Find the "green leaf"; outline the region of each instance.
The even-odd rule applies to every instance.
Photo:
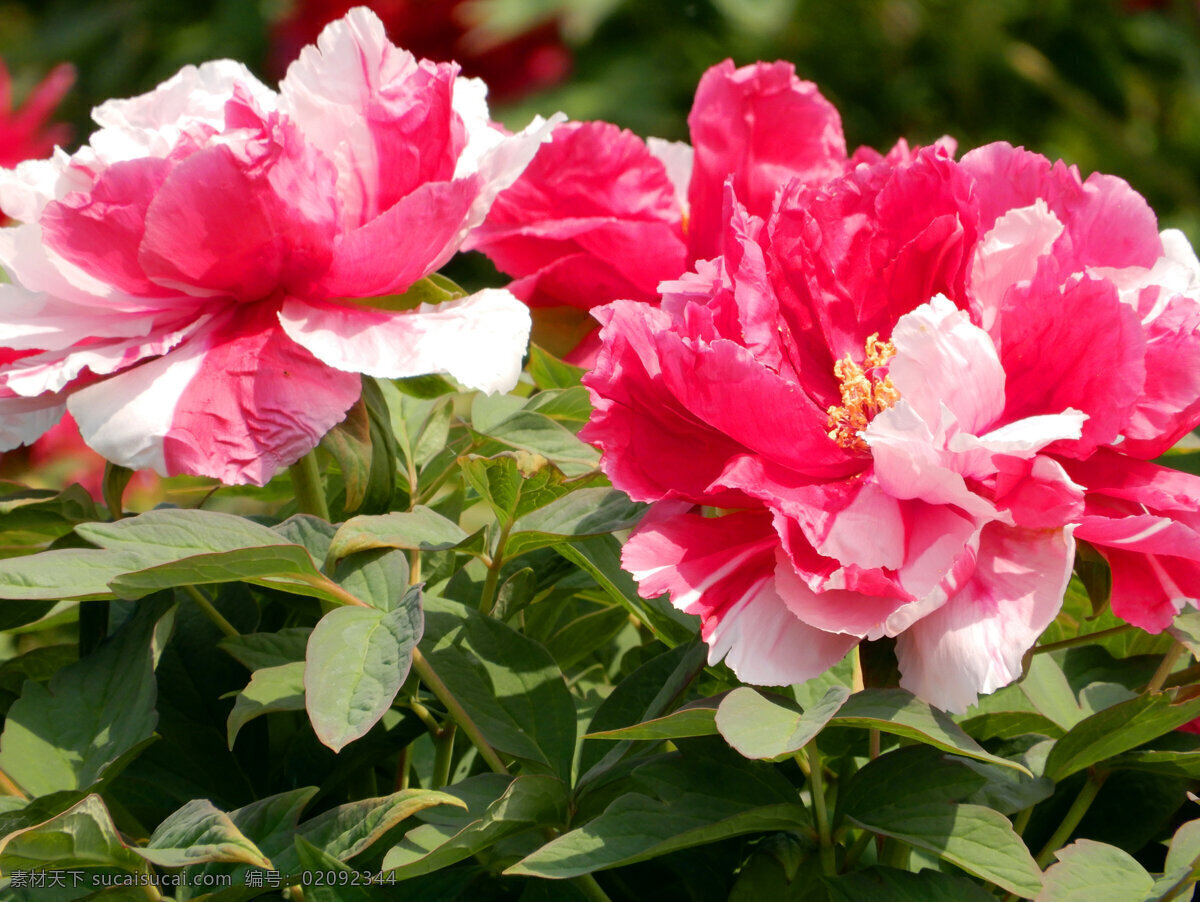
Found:
[[[1154,886],[1154,879],[1130,854],[1116,847],[1085,839],[1081,839],[1055,852],[1058,862],[1046,871],[1043,889],[1035,902],[1131,902],[1144,899]]]
[[[978,741],[984,741],[992,739],[1009,739],[1019,736],[1031,734],[1043,735],[1053,739],[1059,738],[1066,732],[1053,721],[1039,713],[1026,711],[1013,711],[1009,712],[991,712],[978,715],[959,721],[964,731]]]
[[[469,817],[446,824],[429,823],[409,830],[401,843],[393,847],[384,857],[382,871],[392,871],[401,880],[422,875],[456,863],[492,846],[507,837],[535,826],[550,826],[562,823],[566,816],[567,792],[562,780],[549,776],[525,775],[516,777],[504,789],[501,795],[482,808],[472,805],[468,812]],[[446,790],[455,795],[456,786]]]
[[[307,551],[300,546],[280,544],[272,547],[259,547],[196,555],[119,575],[109,583],[119,597],[137,599],[159,590],[188,585],[200,585],[242,581],[342,603],[342,598],[325,590],[328,582],[317,570]]]
[[[1200,856],[1200,818],[1183,823],[1176,831],[1170,843],[1165,863],[1164,872],[1169,873],[1177,870],[1190,869]]]
[[[524,759],[530,767],[568,779],[576,738],[575,707],[560,671],[544,648],[506,625],[458,603],[430,595],[426,597],[425,634],[420,647],[430,664],[471,716],[491,745],[500,751]]]
[[[573,542],[630,528],[637,524],[646,510],[646,506],[631,501],[624,493],[607,487],[586,487],[573,490],[567,495],[521,517],[513,525],[505,548],[506,558],[512,558],[539,548]]]
[[[1173,730],[1200,715],[1200,698],[1173,705],[1166,694],[1140,696],[1112,706],[1083,719],[1068,731],[1056,744],[1047,761],[1045,777],[1057,782],[1081,770],[1127,751]]]
[[[343,304],[394,312],[412,310],[422,305],[435,305],[466,296],[466,292],[445,277],[435,274],[416,281],[404,291],[396,294],[358,298],[340,298],[336,301]]]
[[[152,737],[157,720],[154,669],[162,643],[173,622],[173,607],[164,612],[161,605],[141,606],[130,621],[91,655],[61,669],[46,686],[30,681],[8,711],[0,741],[0,769],[33,797],[64,790],[87,790],[104,780],[111,770],[123,765],[123,758]]]
[[[746,758],[774,760],[785,758],[807,745],[842,707],[851,693],[844,687],[836,686],[830,688],[819,702],[807,711],[802,712],[767,698],[749,687],[738,687],[722,699],[715,717],[716,728],[731,746]]]
[[[1184,751],[1149,749],[1136,749],[1107,760],[1104,765],[1106,769],[1140,771],[1167,776],[1176,776],[1191,779],[1200,779],[1200,751]]]
[[[578,432],[588,421],[592,413],[592,408],[588,391],[580,385],[568,388],[539,391],[530,397],[524,406],[525,410],[537,412],[562,424],[573,431]]]
[[[616,605],[602,604],[591,609],[569,621],[544,640],[544,644],[562,670],[566,671],[575,666],[589,655],[606,645],[629,624],[628,615],[624,609]]]
[[[303,887],[304,902],[370,902],[391,897],[383,888],[371,886],[363,880],[363,874],[317,847],[298,834],[294,839],[295,851],[302,874],[321,874],[320,882],[313,880]],[[292,881],[301,881],[301,875],[293,874]]]
[[[401,604],[410,587],[410,572],[407,554],[399,549],[380,548],[352,555],[339,561],[332,574],[334,581],[354,597],[382,611],[390,611]]]
[[[386,442],[376,443],[373,435],[372,420],[364,394],[349,410],[345,419],[333,427],[321,440],[320,445],[333,456],[341,471],[345,493],[344,507],[347,512],[357,512],[368,506],[372,511],[386,510],[394,493],[396,464],[394,455],[388,459]]]
[[[252,675],[249,684],[236,695],[234,706],[227,720],[227,745],[232,748],[240,729],[251,720],[268,713],[283,711],[305,710],[304,681],[305,664],[302,660],[290,663],[258,669]]]
[[[509,451],[490,457],[468,455],[459,459],[460,466],[469,483],[489,505],[502,524],[509,524],[517,518],[533,511],[569,493],[572,488],[562,471],[541,455],[524,451]]]
[[[369,731],[390,706],[406,677],[411,666],[412,652],[423,631],[419,588],[413,586],[393,611],[385,612],[375,608],[346,606],[331,611],[320,620],[309,638],[304,669],[305,706],[315,733],[322,743],[337,752]]]
[[[985,777],[968,767],[964,761],[946,757],[942,752],[927,746],[914,745],[892,750],[871,761],[850,776],[838,795],[838,816],[850,817],[861,822],[872,822],[880,818],[891,819],[899,812],[926,804],[959,802],[983,787],[987,781]]]
[[[854,726],[872,729],[920,742],[946,751],[1028,773],[1025,766],[987,752],[972,739],[946,714],[917,699],[908,691],[897,689],[867,689],[852,695],[829,721],[829,726]]]
[[[884,867],[874,866],[859,871],[832,878],[823,878],[823,882],[828,891],[830,902],[953,902],[994,902],[995,897],[978,885],[958,875],[946,874],[930,869],[915,873]]]
[[[1022,691],[1033,704],[1037,710],[1064,730],[1069,730],[1087,715],[1080,706],[1062,669],[1050,654],[1033,655],[1026,675],[1019,684]]]
[[[586,571],[610,597],[623,606],[670,648],[693,640],[699,632],[699,618],[677,610],[663,597],[646,600],[639,597],[635,580],[620,566],[620,544],[614,536],[606,535],[568,544],[555,544],[555,552]]]
[[[599,451],[578,439],[572,431],[548,417],[534,411],[521,410],[487,429],[486,434],[477,434],[478,453],[488,456],[507,450],[522,450],[540,454],[554,463],[568,476],[575,476],[597,469],[599,464]]]
[[[717,708],[705,699],[707,704],[683,708],[669,714],[626,727],[616,729],[587,733],[584,738],[591,739],[634,740],[651,740],[658,741],[718,734],[718,727],[716,722]]]
[[[78,485],[73,485],[61,492],[31,489],[11,483],[0,482],[0,522],[4,522],[0,535],[0,558],[28,553],[69,533],[77,524],[99,519],[100,515],[88,492]]]
[[[188,803],[164,820],[154,832],[146,846],[133,849],[137,854],[154,864],[163,867],[181,867],[202,862],[238,862],[269,868],[270,862],[255,845],[240,832],[228,815],[220,811],[208,800],[198,799]]]
[[[129,871],[144,870],[144,863],[122,840],[100,796],[92,793],[64,812],[42,823],[12,832],[0,839],[0,868],[6,875],[17,869],[37,868],[60,869],[80,867],[114,867]]]
[[[276,632],[244,634],[220,639],[218,645],[252,672],[284,664],[303,661],[308,638],[312,631],[310,627],[286,627]]]
[[[897,839],[933,853],[969,873],[1025,898],[1032,898],[1041,889],[1041,873],[1029,852],[1007,818],[990,808],[967,804],[953,804],[943,801],[882,807],[863,817],[847,814],[848,819],[867,830]]]
[[[670,852],[749,833],[800,829],[809,822],[807,811],[797,800],[788,782],[769,769],[710,761],[690,761],[675,755],[665,760],[642,765],[633,772],[635,782],[641,782],[653,795],[632,791],[619,797],[595,819],[552,840],[505,871],[506,874],[560,879],[654,858]]]
[[[585,370],[565,363],[536,344],[531,344],[528,367],[535,384],[541,389],[568,388],[579,385]]]
[[[372,516],[353,517],[338,529],[330,547],[327,560],[333,562],[357,552],[380,548],[417,549],[427,551],[447,550],[455,547],[468,539],[469,535],[455,523],[427,507],[419,505],[411,511]]]
[[[537,575],[531,567],[524,567],[515,571],[500,584],[492,614],[497,619],[503,621],[509,620],[533,601],[537,587]]]
[[[466,807],[461,800],[447,793],[420,789],[408,789],[383,797],[365,799],[337,806],[301,824],[295,833],[334,858],[345,861],[365,851],[402,821],[422,810],[439,805],[448,805],[460,808]],[[276,870],[289,873],[298,868],[299,862],[293,850],[287,849],[272,857]]]

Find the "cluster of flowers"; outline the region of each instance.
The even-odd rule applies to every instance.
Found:
[[[472,389],[507,391],[517,380],[533,308],[568,305],[591,311],[603,326],[579,350],[596,411],[583,436],[599,446],[612,483],[652,508],[625,548],[624,562],[648,598],[668,591],[677,607],[700,615],[713,662],[723,658],[747,682],[783,685],[820,674],[862,639],[894,638],[905,687],[945,709],[958,710],[1019,676],[1022,657],[1059,610],[1079,539],[1094,545],[1113,568],[1113,611],[1131,623],[1159,632],[1200,583],[1200,480],[1148,463],[1200,422],[1200,264],[1179,232],[1159,233],[1153,213],[1129,185],[999,143],[956,156],[953,142],[848,154],[836,110],[788,65],[716,66],[702,79],[690,119],[692,146],[645,141],[605,123],[541,123],[510,136],[489,122],[482,84],[392,47],[375,16],[359,8],[326,29],[272,92],[231,61],[187,69],[148,95],[99,107],[100,130],[82,150],[0,172],[0,203],[19,223],[0,234],[0,262],[12,278],[0,295],[0,449],[34,440],[70,408],[90,446],[121,465],[260,484],[310,450],[359,397],[359,373],[392,378],[444,371]],[[510,288],[413,308],[405,292],[463,248],[482,250],[515,279]]]

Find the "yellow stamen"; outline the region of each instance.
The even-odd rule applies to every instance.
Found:
[[[839,445],[850,450],[865,452],[869,450],[861,434],[875,415],[893,406],[900,397],[889,376],[877,374],[872,371],[885,365],[897,353],[893,343],[879,341],[878,333],[873,333],[865,342],[863,367],[853,362],[849,354],[834,364],[834,372],[838,379],[842,405],[828,408],[827,434]]]

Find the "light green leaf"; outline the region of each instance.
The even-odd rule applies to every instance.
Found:
[[[1121,849],[1091,840],[1081,839],[1055,852],[1059,862],[1050,867],[1045,874],[1043,891],[1036,897],[1036,902],[1132,902],[1144,899],[1154,886],[1154,878],[1130,855]]]
[[[419,587],[412,587],[393,611],[385,612],[375,608],[346,606],[331,611],[320,620],[309,638],[304,669],[305,706],[314,730],[321,742],[336,752],[367,733],[390,706],[410,670],[413,649],[423,632]]]
[[[507,837],[535,826],[551,826],[562,823],[566,816],[567,798],[566,785],[560,780],[551,776],[527,775],[517,777],[505,787],[501,795],[482,808],[472,807],[469,818],[445,824],[430,823],[409,830],[401,843],[391,849],[384,857],[382,871],[392,871],[401,880],[426,874],[468,858]],[[446,790],[455,795],[456,786]]]
[[[305,710],[304,681],[305,664],[302,660],[281,665],[262,668],[253,672],[248,686],[236,695],[234,706],[227,720],[227,743],[232,749],[239,730],[248,722],[266,713]]]
[[[507,450],[523,450],[541,454],[557,465],[566,475],[573,476],[597,469],[599,464],[599,451],[578,439],[573,432],[554,420],[535,411],[521,410],[486,430],[486,434],[477,434],[478,453],[488,456]]]
[[[129,871],[144,870],[145,864],[122,840],[100,796],[92,793],[64,812],[40,824],[18,830],[0,838],[0,871],[7,875],[16,869],[42,868],[61,869],[80,867],[114,867]]]
[[[379,548],[369,551],[357,553],[339,561],[333,571],[332,577],[343,589],[356,598],[382,611],[390,611],[400,604],[409,588],[410,580],[409,562],[406,552],[398,549]]]
[[[717,708],[710,703],[707,707],[699,705],[680,709],[672,713],[623,728],[589,733],[583,738],[592,739],[635,740],[651,740],[656,741],[718,734],[718,727],[716,722]]]
[[[489,457],[468,455],[459,459],[459,464],[469,483],[489,505],[502,524],[510,524],[514,520],[568,494],[574,488],[561,471],[542,455],[525,451],[508,451]],[[594,477],[583,477],[583,486],[594,481]]]
[[[520,517],[513,525],[505,551],[509,559],[536,549],[566,542],[573,542],[630,528],[637,524],[646,510],[645,506],[631,501],[624,493],[607,487],[577,488],[549,504]]]
[[[842,707],[851,693],[844,687],[836,686],[830,688],[819,702],[807,711],[799,711],[767,698],[749,687],[738,687],[720,701],[715,720],[719,732],[734,749],[747,758],[775,760],[787,757],[806,746]]]
[[[987,752],[972,739],[946,714],[917,699],[908,691],[897,689],[867,689],[852,695],[829,721],[829,726],[854,726],[868,728],[914,740],[957,754],[1021,771],[1028,772],[1025,766]]]
[[[529,371],[536,385],[541,389],[568,388],[579,385],[585,370],[565,363],[534,343],[530,347]]]
[[[1172,705],[1169,696],[1161,694],[1140,696],[1102,710],[1078,722],[1056,744],[1047,761],[1045,776],[1056,782],[1090,766],[1120,754],[1171,731],[1200,715],[1200,698]]]
[[[208,800],[199,799],[189,802],[171,815],[159,825],[144,848],[134,848],[137,854],[154,864],[163,867],[180,867],[205,862],[237,862],[269,868],[270,862],[255,845],[240,832],[228,815],[220,811]]]
[[[846,815],[850,820],[865,829],[895,838],[931,852],[969,873],[1025,898],[1031,898],[1041,890],[1041,873],[1029,852],[1007,818],[992,809],[970,804],[952,804],[945,801],[880,808],[864,816]]]
[[[434,305],[466,296],[466,292],[448,279],[435,274],[417,281],[402,292],[394,294],[361,298],[340,298],[339,303],[379,310],[394,311],[405,311],[415,309],[422,305]]]
[[[1170,843],[1165,863],[1164,872],[1169,873],[1177,870],[1190,869],[1200,856],[1200,818],[1186,822],[1178,827]]]
[[[380,548],[417,549],[431,551],[451,549],[468,539],[469,535],[455,523],[427,507],[418,505],[413,511],[351,518],[339,528],[329,549],[328,562],[333,562],[357,552]]]
[[[1037,710],[1064,730],[1069,730],[1087,715],[1079,705],[1068,681],[1058,664],[1050,654],[1032,655],[1028,671],[1019,684],[1021,689]]]

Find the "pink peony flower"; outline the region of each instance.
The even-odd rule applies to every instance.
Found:
[[[360,395],[360,373],[391,378],[443,371],[482,391],[508,390],[516,381],[528,332],[528,311],[506,291],[490,290],[434,306],[388,300],[444,265],[532,156],[545,124],[509,138],[489,124],[483,83],[456,78],[456,66],[419,61],[388,43],[379,20],[363,8],[326,28],[317,46],[305,50],[274,94],[237,63],[223,61],[187,68],[146,96],[103,104],[94,114],[101,128],[79,152],[0,171],[0,202],[21,224],[0,234],[0,260],[13,280],[0,292],[0,412],[0,449],[33,440],[70,408],[87,443],[107,458],[128,467],[262,484],[314,447]]]
[[[33,90],[20,109],[14,111],[9,73],[0,59],[0,167],[11,167],[24,160],[48,157],[56,145],[66,144],[70,137],[70,127],[64,124],[48,124],[49,119],[58,104],[74,82],[74,68],[68,64],[57,65]]]
[[[499,43],[487,41],[470,23],[470,3],[463,0],[373,0],[367,5],[380,17],[393,41],[430,60],[460,63],[465,75],[484,79],[497,101],[515,100],[531,92],[554,85],[565,78],[572,62],[562,39],[558,23],[552,19]],[[303,46],[313,41],[326,23],[345,14],[354,4],[350,0],[299,0],[273,29],[271,55],[273,66],[281,74]]]
[[[726,154],[707,171],[730,170],[717,227],[692,233],[693,254],[717,254],[662,288],[661,307],[625,299],[599,309],[602,345],[596,368],[585,380],[597,409],[583,436],[604,450],[603,466],[615,485],[654,507],[624,549],[624,561],[647,598],[668,591],[677,607],[700,615],[712,662],[723,658],[748,683],[787,684],[819,675],[861,640],[895,636],[903,686],[936,705],[956,712],[1020,676],[1023,655],[1058,612],[1073,561],[1075,535],[1099,546],[1145,539],[1123,506],[1104,500],[1122,491],[1152,504],[1178,566],[1195,568],[1200,552],[1182,536],[1196,525],[1179,513],[1186,497],[1195,512],[1200,481],[1173,474],[1174,507],[1146,485],[1101,464],[1108,457],[1153,456],[1200,420],[1200,340],[1192,319],[1200,309],[1182,236],[1157,233],[1153,214],[1125,182],[1098,174],[1083,182],[1075,170],[1006,145],[990,145],[955,162],[947,145],[846,158],[822,105],[813,100],[803,167],[778,167],[771,191],[767,149],[795,148],[805,123],[762,112],[761,86],[707,110],[726,119]],[[1136,609],[1145,602],[1124,579],[1114,589],[1114,610]],[[691,209],[713,223],[715,206],[692,177]],[[753,142],[739,140],[748,122],[761,132]]]

